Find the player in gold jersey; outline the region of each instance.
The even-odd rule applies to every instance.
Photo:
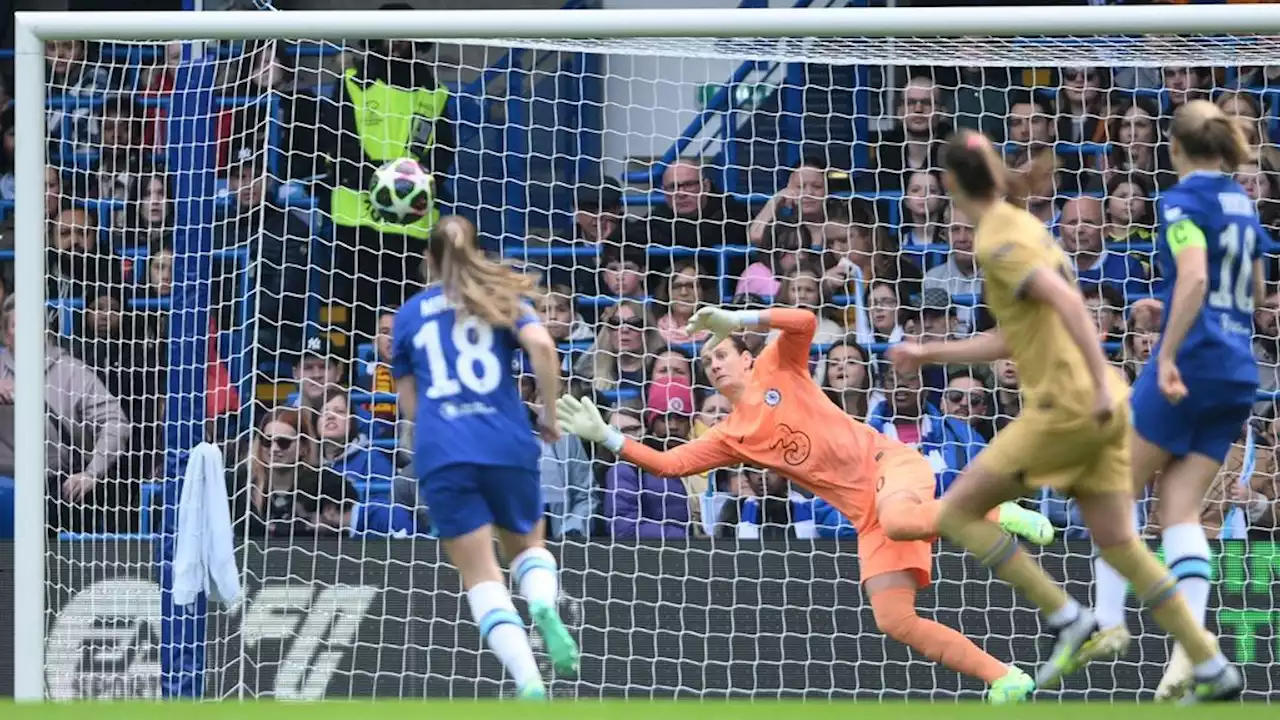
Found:
[[[1130,485],[1127,387],[1120,373],[1107,365],[1068,259],[1041,222],[1012,203],[1021,203],[1022,190],[1053,171],[1051,156],[1039,157],[1023,177],[1007,172],[989,141],[979,133],[965,132],[952,137],[946,149],[944,179],[955,206],[976,223],[975,254],[983,276],[985,300],[999,328],[963,341],[896,345],[888,355],[903,370],[929,364],[988,362],[1011,356],[1017,363],[1023,390],[1023,411],[970,465],[943,498],[939,521],[943,536],[973,552],[981,562],[1028,597],[1044,613],[1057,638],[1051,656],[1036,676],[1038,687],[1052,688],[1080,665],[1079,651],[1098,627],[1093,614],[1071,599],[1014,540],[983,516],[995,506],[1046,486],[1074,498],[1102,556],[1130,581],[1159,624],[1184,645],[1194,662],[1217,669],[1213,691],[1193,699],[1228,699],[1240,694],[1241,678],[1191,614],[1169,571],[1138,538],[1132,524],[1134,500]]]

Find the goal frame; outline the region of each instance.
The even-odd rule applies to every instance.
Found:
[[[42,202],[38,197],[46,161],[45,124],[45,42],[58,40],[171,41],[290,38],[325,40],[378,37],[484,40],[708,37],[779,38],[785,37],[954,38],[971,37],[1256,34],[1280,34],[1280,5],[1174,5],[988,8],[834,8],[638,10],[366,11],[85,13],[19,12],[15,14],[16,212],[16,372],[19,378],[32,378],[44,368],[44,273]],[[46,562],[43,384],[23,382],[15,385],[16,483],[14,561],[14,635],[15,699],[26,703],[45,700]]]

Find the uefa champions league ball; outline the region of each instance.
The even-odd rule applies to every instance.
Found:
[[[431,174],[425,172],[417,161],[409,158],[401,158],[386,163],[375,171],[370,194],[370,201],[373,211],[384,222],[403,224],[413,223],[424,217],[432,207],[434,192],[434,180]]]

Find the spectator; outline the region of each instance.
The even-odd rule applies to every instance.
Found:
[[[691,361],[687,356],[678,350],[669,348],[657,350],[649,359],[646,377],[650,383],[680,382],[692,387],[694,378]]]
[[[1106,130],[1105,119],[1110,113],[1107,93],[1110,83],[1107,67],[1074,67],[1060,69],[1061,86],[1058,92],[1056,134],[1057,140],[1073,143],[1102,143],[1106,141]],[[1076,158],[1075,169],[1082,167],[1080,159]]]
[[[732,407],[727,398],[715,391],[706,393],[700,402],[690,438],[696,439],[718,424],[732,411]]]
[[[457,144],[456,122],[448,115],[450,92],[438,82],[430,59],[435,49],[430,42],[374,40],[344,72],[334,102],[321,102],[316,147],[332,161],[328,210],[334,229],[334,294],[339,301],[353,302],[353,329],[358,336],[371,337],[375,334],[379,309],[399,305],[415,291],[420,279],[419,267],[427,239],[439,216],[439,210],[433,206],[419,219],[406,224],[386,222],[373,214],[367,195],[373,173],[380,164],[409,155],[435,178],[436,200],[447,197]]]
[[[1113,285],[1106,283],[1083,283],[1081,289],[1085,305],[1094,321],[1100,342],[1119,342],[1123,340],[1125,303],[1121,292]]]
[[[369,495],[390,498],[392,483],[396,476],[396,465],[394,457],[390,452],[372,446],[370,438],[360,433],[357,420],[352,413],[349,393],[340,387],[330,386],[326,391],[315,422],[319,465],[339,474]]]
[[[1107,184],[1105,208],[1106,226],[1105,237],[1106,243],[1136,243],[1148,244],[1154,242],[1155,232],[1154,188],[1145,176],[1136,174],[1124,175],[1114,175]],[[1149,259],[1145,264],[1149,267]]]
[[[357,384],[362,390],[373,393],[395,394],[396,389],[395,379],[391,371],[392,353],[392,332],[396,310],[392,308],[379,313],[378,332],[374,339],[374,357],[364,364],[357,378]],[[371,416],[371,436],[376,439],[396,437],[396,431],[399,420],[398,407],[395,402],[376,402],[369,409]]]
[[[588,339],[592,337],[591,331],[573,305],[574,291],[570,286],[554,285],[541,294],[538,310],[541,320],[554,340],[559,343]]]
[[[274,194],[262,154],[249,151],[250,141],[236,151],[227,176],[227,188],[233,203],[232,218],[220,228],[222,235],[218,243],[224,248],[246,248],[256,259],[256,322],[258,344],[266,354],[296,355],[302,348],[307,325],[308,294],[311,290],[310,276],[312,265],[312,232],[309,222],[301,211],[286,209],[270,199]],[[228,282],[225,292],[233,290]]]
[[[721,538],[780,540],[791,538],[805,539],[814,537],[812,499],[792,490],[789,481],[774,471],[743,466],[729,474],[727,486],[729,501],[722,505],[715,524],[715,536]]]
[[[1126,298],[1135,298],[1150,295],[1151,287],[1146,270],[1138,259],[1131,256],[1112,252],[1104,247],[1102,239],[1104,219],[1102,200],[1084,195],[1069,199],[1062,208],[1059,230],[1063,248],[1073,261],[1078,281],[1084,284],[1110,283],[1122,288]]]
[[[871,364],[866,350],[851,337],[846,337],[833,345],[827,352],[820,367],[819,383],[823,386],[825,395],[847,415],[859,421],[865,421],[872,398]],[[877,402],[884,398],[876,398]]]
[[[587,340],[593,338],[592,331],[574,305],[574,293],[571,287],[562,285],[554,285],[542,293],[538,305],[539,316],[554,341],[558,344],[570,343]],[[578,350],[562,353],[561,373],[565,376],[571,372]]]
[[[939,409],[925,401],[920,375],[916,373],[901,373],[887,365],[882,372],[882,387],[887,398],[871,408],[867,422],[879,432],[915,448],[930,461],[936,474],[938,495],[943,493],[964,467],[985,447],[985,443],[979,435],[962,421],[945,417]]]
[[[1019,167],[1027,164],[1042,152],[1051,151],[1054,140],[1053,113],[1046,101],[1030,93],[1016,95],[1010,105],[1008,119],[1008,137],[1010,146],[1006,151],[1006,163],[1011,167]]]
[[[419,522],[419,515],[410,507],[380,499],[368,498],[362,501],[359,493],[349,480],[336,473],[323,471],[313,476],[320,483],[318,488],[300,488],[299,498],[305,517],[320,533],[330,533],[355,537],[384,537],[405,538],[424,533],[427,524]]]
[[[1002,429],[1020,415],[1021,405],[1020,383],[1016,365],[1012,359],[1001,359],[993,363],[994,390],[991,399],[994,412],[993,433]]]
[[[950,296],[962,295],[977,298],[982,296],[982,280],[974,252],[974,227],[958,208],[949,205],[943,216],[946,232],[946,240],[950,248],[946,262],[931,269],[925,274],[923,286],[925,292],[935,289],[945,292]],[[957,308],[957,335],[968,335],[974,331],[976,324],[974,305],[968,304]]]
[[[1163,85],[1168,105],[1165,123],[1171,121],[1174,113],[1185,103],[1199,99],[1208,99],[1212,80],[1212,72],[1209,68],[1165,65],[1161,68]]]
[[[171,244],[164,238],[150,246],[148,253],[146,265],[146,283],[142,289],[142,295],[153,298],[165,298],[171,296],[173,281],[173,249]]]
[[[1108,184],[1114,174],[1128,175],[1133,174],[1145,176],[1147,180],[1161,190],[1167,189],[1177,182],[1177,174],[1173,170],[1166,145],[1161,142],[1156,120],[1160,115],[1159,108],[1142,98],[1135,98],[1130,105],[1112,118],[1108,132],[1111,141],[1111,152],[1104,160],[1104,176]]]
[[[590,382],[597,393],[621,390],[638,391],[643,387],[646,355],[663,344],[656,328],[656,321],[644,304],[629,300],[623,300],[607,308],[601,315],[595,343],[574,365],[574,375]]]
[[[910,173],[902,202],[902,215],[899,246],[905,250],[935,244],[940,233],[941,223],[946,197],[943,191],[940,176],[934,171],[917,170]]]
[[[899,247],[879,220],[874,206],[860,201],[833,200],[827,204],[827,221],[823,227],[823,241],[821,246],[825,253],[823,264],[827,270],[823,281],[830,293],[848,292],[855,295],[860,282],[865,295],[865,284],[877,279],[897,282],[906,296],[920,292],[921,270],[913,260],[899,252]]]
[[[1130,384],[1136,381],[1150,358],[1159,338],[1162,309],[1158,302],[1153,300],[1141,301],[1132,308],[1129,314],[1123,340],[1123,363],[1126,376]]]
[[[1262,118],[1262,108],[1256,97],[1250,93],[1238,91],[1225,91],[1217,96],[1214,102],[1228,117],[1236,118],[1250,148],[1255,152],[1259,149],[1260,143],[1266,135]]]
[[[576,194],[574,221],[575,240],[598,246],[606,244],[616,244],[622,241],[621,232],[624,212],[621,186],[614,179],[605,177],[600,187],[581,187]]]
[[[629,463],[619,463],[608,470],[605,479],[605,496],[603,514],[609,526],[608,534],[613,540],[634,539],[679,539],[688,537],[690,530],[690,501],[682,478],[661,478],[639,470]]]
[[[1243,447],[1237,446],[1228,457],[1220,475],[1226,482],[1225,499],[1243,518],[1247,527],[1247,536],[1251,539],[1276,541],[1280,536],[1280,448],[1276,439],[1280,423],[1269,414],[1257,420],[1254,430],[1255,442],[1254,468],[1246,487],[1244,483],[1239,482],[1244,459]],[[1231,515],[1232,510],[1228,509],[1226,514]]]
[[[172,188],[163,170],[156,169],[139,177],[127,202],[125,214],[125,224],[121,237],[115,242],[121,248],[144,248],[167,237],[171,233],[173,225],[172,198]]]
[[[801,237],[802,229],[779,224],[769,227],[761,239],[756,242],[761,251],[755,255],[763,255],[764,259],[754,261],[745,269],[738,282],[734,292],[735,296],[753,295],[765,298],[774,298],[778,296],[781,284],[780,278],[798,265],[801,249]]]
[[[1254,324],[1255,330],[1253,340],[1254,354],[1259,366],[1259,390],[1270,392],[1280,390],[1280,293],[1271,288],[1267,293],[1263,302],[1254,308]],[[1264,400],[1255,405],[1255,414],[1263,415],[1276,404],[1271,400]]]
[[[98,147],[98,124],[92,113],[92,102],[77,103],[73,100],[100,94],[110,88],[110,79],[106,68],[96,63],[88,63],[85,59],[87,42],[78,40],[57,40],[49,43],[46,63],[48,68],[47,85],[51,97],[68,99],[68,103],[54,103],[47,112],[47,136],[52,141],[60,140],[70,144],[69,149],[80,153]]]
[[[45,170],[45,211],[46,221],[55,220],[62,210],[64,196],[63,187],[63,177],[57,167],[49,166]]]
[[[945,341],[956,339],[959,326],[955,305],[946,291],[939,288],[932,288],[922,293],[922,300],[920,310],[921,326],[920,331],[926,341]]]
[[[100,288],[113,288],[120,290],[124,284],[120,261],[98,250],[96,216],[82,208],[68,208],[60,212],[55,220],[47,223],[46,280],[46,299],[51,300],[82,300],[98,293]],[[52,325],[57,326],[55,316]]]
[[[595,486],[591,470],[591,461],[581,440],[576,436],[565,433],[553,444],[539,437],[541,453],[539,465],[543,500],[545,508],[547,535],[553,539],[574,538],[585,539],[591,535],[591,523],[594,516]],[[522,375],[520,379],[521,394],[532,416],[534,428],[542,408],[538,404],[537,386],[531,375]]]
[[[1106,143],[1106,118],[1112,113],[1107,92],[1111,80],[1109,69],[1102,67],[1078,67],[1060,69],[1061,86],[1057,94],[1057,116],[1055,134],[1057,140],[1070,143]],[[1100,186],[1100,182],[1094,156],[1076,152],[1058,152],[1060,170],[1059,181],[1062,187],[1075,192],[1085,191]]]
[[[1269,150],[1258,153],[1255,158],[1238,166],[1234,177],[1245,189],[1251,199],[1257,204],[1259,217],[1263,225],[1271,232],[1273,239],[1280,233],[1280,196],[1280,172],[1276,168],[1275,154]],[[1269,277],[1276,278],[1276,273],[1269,273]]]
[[[814,344],[829,344],[844,336],[846,331],[840,324],[826,316],[825,309],[831,307],[829,299],[824,296],[822,289],[823,271],[817,257],[807,257],[784,276],[780,285],[779,304],[809,310],[818,316],[818,326],[814,336]]]
[[[662,177],[663,204],[654,208],[648,219],[648,242],[660,245],[705,249],[719,248],[725,245],[747,245],[747,227],[753,216],[745,205],[725,194],[716,192],[701,166],[695,160],[680,158],[668,165]],[[714,262],[706,262],[703,267],[708,271],[715,266]]]
[[[162,391],[165,386],[166,344],[149,337],[147,317],[128,308],[128,298],[121,290],[102,287],[87,299],[84,320],[75,337],[66,343],[67,349],[79,360],[94,370],[110,394],[118,399],[131,425],[132,433],[129,453],[116,468],[116,477],[137,480],[150,480],[162,461],[158,451],[161,446],[159,431],[162,418]]]
[[[46,343],[43,385],[46,416],[45,466],[47,474],[47,524],[52,529],[77,532],[133,532],[137,493],[134,483],[119,481],[118,462],[129,450],[132,428],[119,399],[112,395],[92,369],[54,344]],[[0,326],[3,330],[4,351],[0,353],[0,454],[4,459],[2,471],[13,473],[12,458],[16,457],[14,404],[15,372],[15,316],[13,295],[0,304]]]
[[[949,418],[954,418],[966,423],[985,441],[990,441],[994,434],[994,421],[989,392],[983,381],[968,371],[960,371],[951,374],[942,396],[941,410]]]
[[[15,120],[13,107],[11,106],[0,111],[0,199],[13,201],[15,195],[14,161],[15,145]]]
[[[276,408],[263,415],[249,444],[247,458],[235,465],[230,493],[235,503],[233,515],[237,537],[290,537],[314,532],[315,494],[317,489],[336,482],[345,482],[339,475],[337,481],[316,477],[321,473],[337,475],[331,470],[318,470],[307,419],[299,410],[291,408]]]
[[[876,190],[902,190],[907,175],[916,171],[929,172],[941,167],[940,156],[942,143],[952,132],[946,117],[946,110],[941,101],[937,87],[929,77],[914,76],[905,84],[900,96],[899,121],[891,131],[882,134],[874,141]]]
[[[100,153],[98,161],[99,177],[99,199],[127,200],[136,178],[144,164],[140,149],[142,138],[138,120],[140,114],[131,97],[120,95],[109,98],[102,106],[100,124]]]
[[[342,361],[334,351],[326,338],[322,336],[315,336],[308,339],[302,354],[301,361],[294,365],[294,380],[298,385],[297,400],[294,407],[306,408],[318,413],[326,401],[326,395],[331,388],[340,385],[344,369]]]
[[[641,300],[646,296],[645,277],[647,259],[643,250],[633,246],[607,244],[600,253],[600,274],[598,286],[603,293],[615,298],[628,298]]]
[[[827,181],[825,164],[815,159],[804,159],[790,174],[787,185],[769,200],[751,222],[748,232],[748,238],[753,246],[770,247],[766,240],[769,229],[781,221],[787,225],[795,228],[803,239],[797,238],[796,246],[813,246],[822,244],[822,227],[826,220]]]
[[[904,337],[904,331],[900,322],[901,303],[899,297],[897,284],[890,281],[876,281],[871,284],[869,295],[868,310],[869,320],[872,330],[872,341],[878,343],[897,343]]]
[[[692,261],[678,261],[673,265],[671,273],[664,287],[659,294],[659,300],[666,304],[666,312],[657,322],[658,332],[668,344],[704,341],[708,335],[708,331],[701,331],[692,336],[685,333],[685,327],[702,302],[702,283],[698,265]]]

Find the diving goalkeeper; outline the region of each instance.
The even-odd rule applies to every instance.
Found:
[[[861,579],[871,603],[875,620],[881,631],[951,669],[982,680],[989,686],[988,699],[993,705],[1020,702],[1035,689],[1032,677],[984,652],[956,630],[915,614],[916,593],[931,581],[932,540],[937,533],[938,502],[934,499],[935,481],[931,464],[913,449],[848,416],[828,400],[809,375],[809,355],[817,321],[811,312],[793,309],[742,312],[703,307],[694,316],[686,329],[691,335],[708,329],[714,335],[703,347],[701,361],[711,384],[733,404],[733,411],[706,435],[669,451],[658,451],[628,439],[606,424],[589,400],[565,396],[557,402],[561,428],[586,440],[603,444],[623,459],[659,476],[680,477],[743,463],[772,469],[814,492],[849,518],[857,529]],[[1009,503],[993,511],[992,519],[1007,531],[1041,544],[1052,541],[1053,528],[1045,517]],[[764,331],[779,330],[781,335],[754,357],[739,330]]]

